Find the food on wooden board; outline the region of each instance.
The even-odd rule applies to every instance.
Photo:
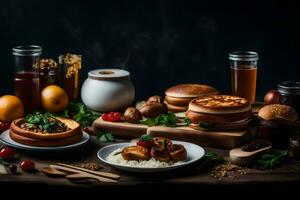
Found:
[[[168,88],[165,92],[165,102],[168,107],[169,111],[178,112],[182,112],[187,110],[188,108],[189,103],[192,99],[205,95],[218,94],[218,91],[214,88],[210,86],[206,85],[196,84],[181,84]]]
[[[9,122],[9,123],[16,119],[23,117],[24,113],[24,108],[23,104],[19,98],[15,96],[11,95],[5,95],[1,97],[0,98],[0,120],[4,122]]]
[[[209,95],[205,96],[199,97],[191,101],[189,105],[189,109],[186,113],[186,117],[191,120],[191,127],[195,128],[214,129],[214,127],[223,128],[230,126],[230,129],[234,129],[241,128],[247,125],[252,118],[251,106],[247,100],[243,98],[229,95]]]
[[[143,117],[139,110],[133,107],[130,107],[126,109],[123,116],[125,121],[131,123],[135,123],[139,122],[142,118]]]
[[[162,103],[164,102],[164,98],[158,95],[154,95],[154,96],[149,97],[147,101],[147,102],[151,102]]]
[[[147,118],[154,118],[160,115],[161,114],[166,113],[168,111],[167,106],[163,103],[151,102],[147,102],[138,109],[142,115],[143,116]]]
[[[66,92],[60,87],[56,85],[50,85],[43,89],[41,93],[41,99],[42,105],[44,110],[55,113],[60,112],[66,109],[68,105],[68,97]]]
[[[10,136],[13,140],[22,144],[34,146],[43,146],[47,147],[54,146],[62,146],[76,143],[81,139],[82,133],[80,129],[80,124],[73,120],[59,117],[55,117],[48,113],[43,114],[39,113],[35,113],[34,115],[29,115],[25,118],[21,118],[16,120],[11,124],[10,131]]]
[[[294,123],[298,118],[298,116],[295,110],[291,107],[285,105],[275,104],[270,104],[272,105],[263,106],[265,107],[261,108],[258,114],[260,121],[259,133],[261,138],[267,140],[271,142],[273,147],[276,148],[284,148],[288,147],[288,142],[292,132],[292,126]]]

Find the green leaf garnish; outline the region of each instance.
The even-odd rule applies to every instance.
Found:
[[[106,133],[101,131],[97,131],[96,136],[99,141],[103,143],[111,142],[115,141],[115,140],[114,136],[110,133]]]
[[[184,120],[184,124],[187,126],[191,124],[191,120],[189,118],[185,117]]]
[[[169,112],[166,114],[162,114],[153,119],[151,118],[149,118],[145,120],[140,121],[141,124],[144,124],[148,126],[152,126],[163,125],[169,127],[176,127],[177,125],[178,120],[174,113],[173,112]]]
[[[280,151],[273,151],[267,152],[263,154],[258,158],[256,162],[256,166],[259,168],[266,169],[272,169],[277,167],[284,162],[290,157],[290,151],[288,150],[282,150]]]
[[[62,116],[67,118],[71,118],[79,123],[82,127],[86,127],[92,125],[92,124],[96,119],[100,117],[100,115],[98,114],[96,114],[87,109],[87,108],[84,104],[80,102],[74,103],[75,102],[70,102],[67,109],[59,116]]]
[[[200,128],[209,129],[211,129],[215,127],[215,125],[213,124],[209,124],[205,122],[200,122],[199,125]]]
[[[152,135],[145,134],[141,136],[140,139],[140,140],[145,141],[150,141],[154,138],[153,137]]]

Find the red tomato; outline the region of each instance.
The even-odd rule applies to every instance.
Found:
[[[1,149],[0,153],[0,157],[5,160],[12,160],[14,158],[15,154],[16,153],[14,149],[7,147],[2,149]]]
[[[118,122],[122,121],[122,114],[118,112],[111,112],[109,113],[105,113],[101,115],[103,116],[101,116],[103,120],[113,122]]]
[[[138,140],[137,143],[138,146],[142,146],[142,147],[150,149],[150,147],[151,149],[154,143],[153,140],[148,141]]]
[[[35,169],[35,165],[33,161],[29,160],[25,160],[20,163],[20,168],[24,171],[26,172],[30,172],[34,170]]]

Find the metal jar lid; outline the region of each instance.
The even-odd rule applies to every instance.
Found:
[[[286,82],[282,82],[278,84],[278,92],[282,94],[299,95],[300,95],[300,82],[288,81],[284,81]]]
[[[130,73],[128,71],[120,69],[96,69],[98,70],[93,70],[88,73],[88,77],[92,79],[99,80],[128,80],[130,75]]]
[[[12,54],[16,56],[40,56],[42,53],[42,47],[41,47],[37,45],[28,45],[24,46],[19,46],[12,48]]]
[[[253,51],[236,51],[229,53],[229,60],[238,61],[257,61],[258,59],[258,53]]]

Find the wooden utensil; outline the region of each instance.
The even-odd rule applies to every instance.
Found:
[[[96,175],[102,176],[104,177],[116,179],[121,177],[119,175],[107,172],[102,172],[89,170],[84,168],[74,166],[62,163],[57,163],[57,165],[68,167],[74,169],[75,169],[86,172]]]
[[[75,169],[74,169],[67,167],[56,165],[50,165],[50,167],[60,170],[69,172],[77,174],[76,173],[83,175],[85,175],[87,177],[95,179],[97,178],[94,177],[100,177],[96,179],[98,180],[104,182],[118,182],[115,180],[103,177],[98,176],[100,175],[95,175],[85,172]],[[68,176],[65,177],[68,178]]]
[[[41,171],[47,175],[55,177],[65,177],[67,174],[54,168],[50,167],[43,167]]]
[[[255,151],[247,152],[248,151],[243,151],[242,148],[235,148],[231,150],[230,149],[229,155],[230,161],[233,163],[240,165],[245,165],[249,164],[260,154],[267,150],[272,148],[272,146],[269,146],[262,148]]]
[[[108,179],[100,176],[92,175],[94,174],[82,173],[79,173],[75,174],[67,175],[66,178],[74,180],[83,179],[93,179],[97,180],[101,182],[117,182],[116,180]]]

